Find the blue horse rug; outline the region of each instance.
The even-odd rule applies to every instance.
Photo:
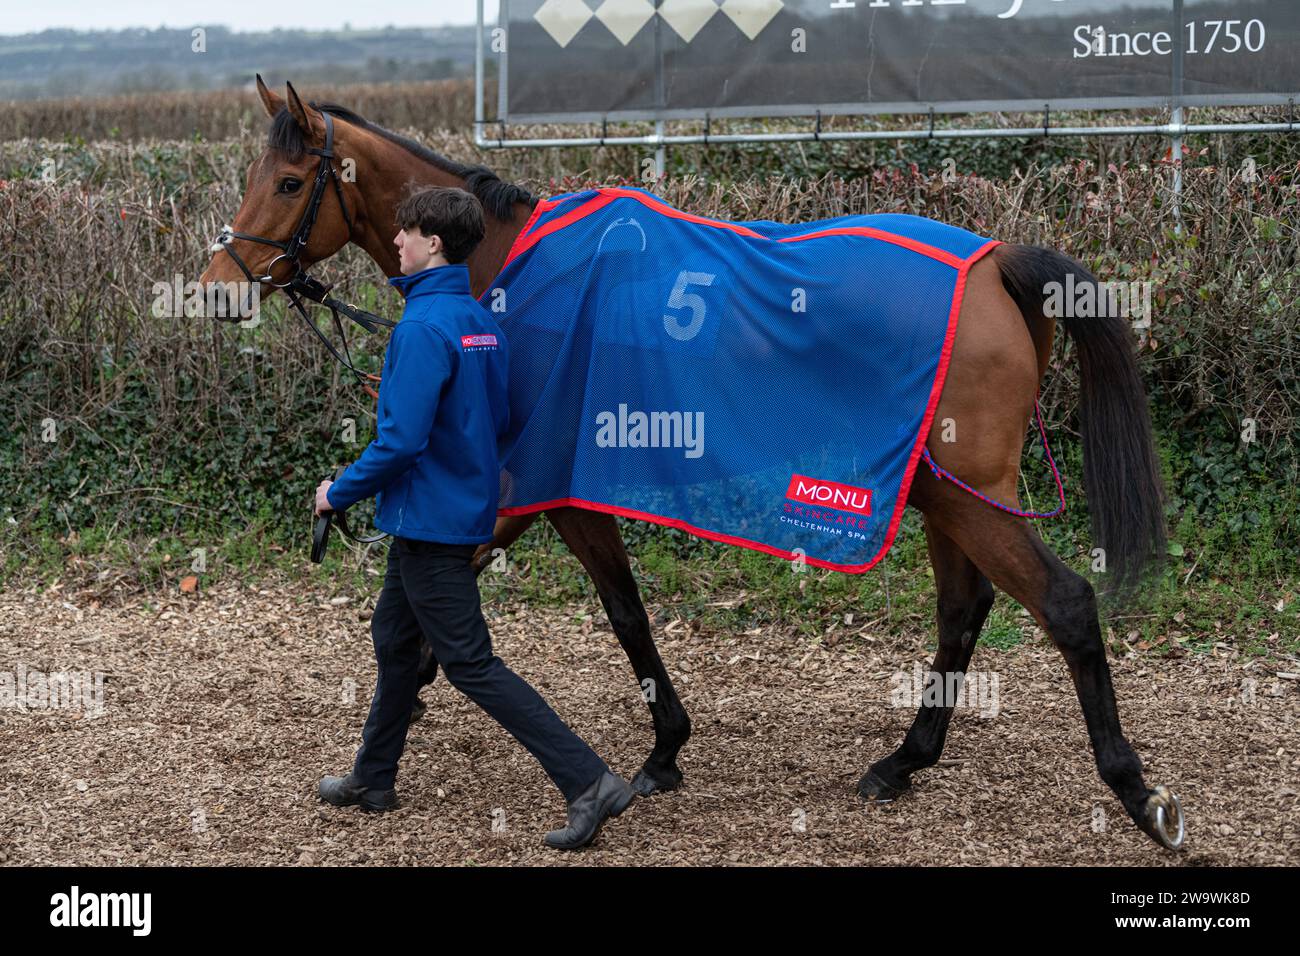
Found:
[[[510,355],[510,427],[499,447],[502,470],[500,515],[572,506],[668,525],[695,535],[845,572],[860,573],[875,565],[891,547],[943,385],[968,271],[997,242],[924,218],[892,214],[844,217],[804,224],[717,221],[681,212],[639,188],[600,188],[542,200],[511,249],[502,271],[480,299],[505,331]]]

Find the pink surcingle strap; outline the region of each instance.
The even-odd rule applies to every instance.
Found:
[[[965,483],[937,464],[931,456],[928,447],[923,448],[922,455],[937,479],[946,478],[957,486],[992,506],[1015,516],[1033,519],[1051,518],[1060,515],[1065,509],[1066,502],[1063,482],[1049,447],[1039,405],[1038,398],[1036,393],[1034,409],[1042,444],[1058,490],[1059,506],[1051,512],[1046,513],[1026,511],[1010,507],[992,499]]]

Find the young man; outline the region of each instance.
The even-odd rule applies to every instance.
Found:
[[[484,236],[483,212],[477,198],[461,189],[433,188],[409,195],[397,212],[401,276],[389,280],[406,298],[404,313],[389,340],[378,399],[377,437],[336,482],[323,481],[316,494],[316,512],[338,510],[377,494],[375,526],[392,535],[385,582],[370,622],[379,675],[352,772],[344,777],[324,777],[318,788],[323,801],[380,812],[397,806],[394,782],[417,692],[422,639],[426,639],[451,684],[475,701],[535,756],[568,801],[568,827],[546,834],[547,845],[572,850],[592,842],[606,817],[619,815],[632,799],[633,791],[560,719],[535,690],[493,654],[471,560],[477,545],[492,540],[499,495],[497,439],[507,426],[507,344],[502,331],[471,294],[467,258]]]

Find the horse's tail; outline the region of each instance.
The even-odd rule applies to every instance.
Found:
[[[1112,302],[1094,274],[1077,261],[1057,251],[1037,246],[1003,245],[995,251],[1004,286],[1016,302],[1032,329],[1053,318],[1045,313],[1046,300],[1054,291],[1067,306],[1062,312],[1073,313],[1068,295],[1071,274],[1075,291],[1092,283],[1096,313],[1111,313],[1097,317],[1065,315],[1060,318],[1077,351],[1080,372],[1081,398],[1079,415],[1083,449],[1085,489],[1089,505],[1094,546],[1102,548],[1109,585],[1102,590],[1118,596],[1129,594],[1149,562],[1160,562],[1166,553],[1163,489],[1154,445],[1147,400],[1137,366],[1132,337],[1127,321],[1106,305]]]

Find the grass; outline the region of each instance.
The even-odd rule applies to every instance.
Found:
[[[703,634],[742,641],[745,630],[772,625],[794,630],[811,642],[850,646],[870,636],[924,637],[932,649],[935,642],[935,599],[933,577],[917,515],[907,515],[891,553],[872,571],[856,576],[809,567],[796,573],[789,562],[761,553],[692,538],[674,530],[631,522],[621,522],[645,603],[656,629],[678,617]],[[1224,644],[1242,656],[1300,655],[1300,587],[1294,573],[1273,573],[1286,563],[1259,544],[1249,575],[1215,575],[1203,570],[1194,548],[1171,560],[1134,606],[1103,615],[1103,634],[1115,652],[1136,651],[1154,656],[1209,652]],[[81,587],[144,589],[156,602],[177,594],[182,578],[194,572],[194,543],[174,536],[132,539],[93,529],[80,535],[2,542],[3,587],[62,584],[64,594]],[[198,572],[200,589],[233,580],[254,585],[318,589],[343,594],[374,594],[383,578],[386,544],[373,545],[363,553],[333,539],[326,561],[318,567],[308,561],[309,529],[305,520],[301,538],[291,549],[266,542],[272,536],[258,524],[235,529],[205,548],[206,571]],[[539,521],[506,553],[504,571],[489,569],[479,578],[485,605],[570,608],[579,619],[588,613],[603,621],[595,589],[584,570],[546,521]],[[987,649],[1008,650],[1042,638],[1032,617],[1009,596],[999,593],[979,639]],[[1084,557],[1066,560],[1083,573]]]

